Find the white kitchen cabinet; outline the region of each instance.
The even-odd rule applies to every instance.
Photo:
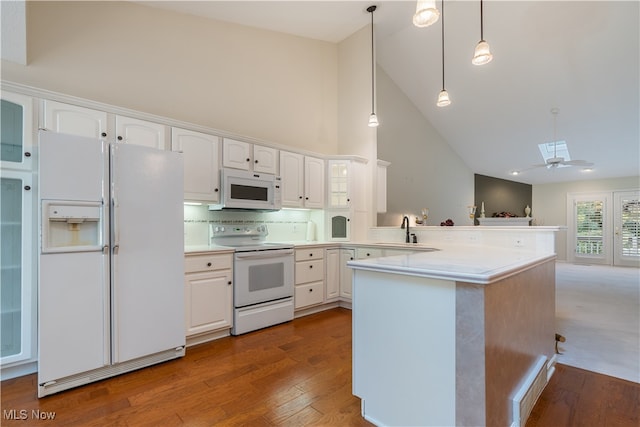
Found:
[[[351,268],[347,266],[347,263],[355,259],[355,249],[341,248],[340,251],[340,297],[345,300],[351,301],[352,297],[352,273]]]
[[[69,134],[99,139],[104,139],[109,137],[107,130],[107,119],[108,115],[106,112],[48,100],[42,100],[43,119],[42,128],[52,132]]]
[[[308,208],[323,208],[324,206],[325,191],[324,160],[317,158],[305,156],[304,162],[305,168],[305,197],[304,206]]]
[[[326,249],[325,254],[326,267],[325,284],[325,302],[329,302],[338,299],[340,296],[340,277],[341,279],[340,270],[341,261],[340,254],[340,249],[335,248],[333,249]]]
[[[377,162],[376,181],[377,179],[376,188],[376,209],[378,213],[385,213],[387,210],[387,169],[390,163],[382,160],[378,160]]]
[[[165,150],[167,146],[167,127],[160,124],[123,116],[116,116],[115,120],[116,126],[116,140],[119,142],[143,146],[161,150]]]
[[[28,96],[5,91],[0,94],[1,102],[1,111],[0,116],[1,122],[0,129],[1,133],[0,144],[0,164],[4,170],[6,168],[30,171],[32,170],[33,164],[32,160],[34,135],[34,99]]]
[[[324,248],[306,248],[295,250],[295,275],[294,298],[294,306],[295,310],[323,303],[324,299]]]
[[[277,174],[278,150],[273,148],[249,143],[228,138],[224,138],[223,143],[223,166],[231,168],[257,172],[262,173]]]
[[[328,161],[328,186],[327,207],[333,209],[343,209],[352,208],[356,210],[366,210],[366,181],[365,179],[366,167],[365,163],[349,159],[334,159]]]
[[[356,259],[376,258],[384,256],[384,249],[375,247],[358,247],[356,250]]]
[[[278,150],[273,148],[253,144],[253,171],[262,173],[277,174],[278,168]]]
[[[103,111],[47,100],[43,100],[42,105],[43,128],[50,131],[107,140],[139,145],[163,150],[167,148],[168,131],[165,125],[118,115],[111,115]],[[115,135],[109,135],[109,119],[115,122]]]
[[[2,303],[0,307],[0,359],[3,369],[9,365],[25,362],[32,358],[35,335],[35,312],[33,303],[34,285],[32,275],[34,254],[32,249],[38,246],[33,230],[34,201],[33,176],[31,172],[3,170],[0,180],[0,225],[2,230],[0,266],[2,273]]]
[[[233,287],[233,254],[201,254],[199,255],[186,255],[185,260],[185,314],[186,336],[188,337],[222,329],[228,329],[232,327]]]
[[[282,205],[286,207],[324,208],[324,160],[292,152],[280,151],[280,172],[282,180]]]
[[[334,241],[349,241],[351,234],[351,211],[348,209],[342,209],[338,210],[328,210],[325,212],[326,228],[329,240]]]
[[[219,170],[220,154],[220,137],[173,127],[172,132],[172,150],[182,152],[184,160],[184,200],[210,203],[218,203],[220,198],[220,174]]]

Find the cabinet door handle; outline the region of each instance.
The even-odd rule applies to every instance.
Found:
[[[351,257],[350,256],[350,260],[353,260],[355,258]]]
[[[305,197],[306,200],[309,200],[309,197]]]
[[[250,162],[250,158],[246,158],[246,161],[249,162]]]
[[[228,285],[231,285],[232,283],[232,281],[228,281]]]
[[[209,261],[207,264],[207,267],[211,267],[212,265],[211,261],[210,263]]]
[[[121,140],[122,142],[123,138],[122,136],[118,136],[117,138],[120,142]]]
[[[313,289],[311,288],[310,287],[309,292],[313,292]]]
[[[299,195],[299,199],[302,199],[304,197],[300,196]]]
[[[26,152],[24,153],[25,157],[30,157],[31,155],[31,153],[30,152]]]
[[[313,265],[310,265],[309,268],[312,269],[313,267]]]
[[[27,185],[25,185],[24,188],[24,190],[28,191],[31,190],[31,186]]]
[[[216,188],[215,187],[214,192],[218,192],[219,190],[220,189]]]
[[[260,162],[257,160],[254,161],[256,164]]]
[[[309,253],[309,256],[312,257],[313,255],[313,253]]]
[[[106,137],[107,135],[107,133],[106,132],[102,132],[101,135],[102,137]]]

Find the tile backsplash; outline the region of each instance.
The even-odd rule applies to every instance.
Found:
[[[299,241],[322,240],[324,216],[323,211],[287,209],[273,212],[213,211],[209,211],[207,205],[184,205],[184,230],[185,246],[209,245],[209,223],[236,225],[243,225],[266,224],[269,230],[268,241]]]

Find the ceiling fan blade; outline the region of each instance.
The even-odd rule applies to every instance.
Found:
[[[566,161],[562,162],[563,164],[571,166],[583,166],[588,167],[593,166],[593,163],[585,161],[586,160],[568,160],[570,161]]]

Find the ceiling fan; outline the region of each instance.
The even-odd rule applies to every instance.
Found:
[[[560,109],[556,108],[552,108],[551,112],[553,116],[554,133],[553,144],[554,151],[553,152],[553,157],[547,158],[545,163],[540,164],[536,164],[526,170],[537,168],[544,167],[548,169],[555,169],[561,166],[581,166],[587,168],[591,167],[595,164],[584,160],[567,160],[563,157],[558,155],[557,148],[558,150],[558,141],[556,135],[556,125],[557,115]]]

